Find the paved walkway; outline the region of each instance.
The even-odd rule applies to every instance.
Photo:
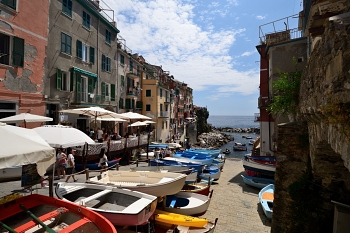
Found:
[[[258,200],[258,194],[259,190],[245,185],[242,180],[239,174],[243,174],[243,167],[241,161],[236,159],[227,159],[220,178],[216,183],[212,185],[213,195],[209,208],[206,214],[202,216],[213,222],[218,217],[218,222],[215,232],[220,233],[263,233],[270,232],[270,226],[271,222],[265,217]],[[0,197],[10,194],[21,189],[21,181],[12,181],[8,182],[0,183]],[[49,195],[49,189],[41,189],[39,184],[37,187],[33,186],[33,193],[37,193],[45,195]],[[85,182],[85,174],[77,176],[80,182]],[[135,166],[137,165],[121,166],[119,170],[128,170],[131,166]],[[90,173],[90,177],[99,174],[95,172]],[[54,184],[60,182],[55,180]],[[69,182],[73,182],[72,177]],[[27,195],[27,193],[22,194]]]

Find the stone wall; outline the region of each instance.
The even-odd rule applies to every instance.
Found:
[[[350,19],[345,19],[326,22],[324,34],[315,44],[309,59],[308,65],[303,74],[300,95],[298,122],[278,126],[278,146],[276,176],[276,185],[273,216],[271,232],[332,232],[334,207],[331,200],[350,205],[350,199],[350,85]]]

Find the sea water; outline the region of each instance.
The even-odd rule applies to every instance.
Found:
[[[232,152],[225,156],[229,158],[243,158],[244,155],[251,153],[252,145],[248,145],[250,140],[254,140],[260,135],[255,133],[226,133],[224,134],[228,134],[234,137],[234,141],[231,141],[221,147],[222,151],[228,149]],[[254,116],[210,116],[207,120],[208,123],[217,128],[229,127],[230,128],[259,128],[259,122],[254,122]],[[247,151],[234,151],[233,148],[234,142],[246,143],[247,147]],[[241,136],[250,136],[254,139],[247,139]]]

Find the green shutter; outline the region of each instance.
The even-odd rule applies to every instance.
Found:
[[[24,66],[24,39],[19,38],[17,37],[13,37],[13,66],[22,67]]]
[[[121,86],[124,87],[125,83],[124,85],[125,80],[124,82],[124,77],[125,76],[121,75]]]
[[[106,95],[105,90],[105,83],[103,82],[101,82],[101,92],[102,100],[105,100],[105,93]]]
[[[61,90],[62,84],[62,73],[61,69],[57,68],[56,73],[56,88],[57,90]]]
[[[92,77],[89,77],[88,80],[88,93],[93,93],[93,81],[94,81]]]
[[[102,70],[105,70],[106,68],[106,59],[105,55],[102,55]]]
[[[135,109],[135,100],[133,98],[131,101],[131,109]]]
[[[123,98],[120,98],[119,103],[119,109],[123,109],[124,108],[123,103]]]
[[[110,91],[111,97],[111,101],[115,101],[116,100],[115,97],[115,84],[111,84],[111,93]]]
[[[76,42],[76,50],[77,48],[76,54],[78,58],[82,59],[82,42],[78,40]]]
[[[81,100],[81,94],[82,96],[81,89],[81,74],[77,72],[76,75],[76,96],[77,102],[80,102]]]
[[[126,99],[125,102],[125,109],[130,109],[130,99]]]
[[[70,90],[72,93],[74,86],[74,76],[75,72],[70,72]]]
[[[90,63],[94,64],[94,48],[92,47],[90,47]]]

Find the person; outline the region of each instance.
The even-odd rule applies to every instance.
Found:
[[[67,151],[68,156],[67,157],[67,162],[66,171],[67,177],[65,183],[66,181],[67,183],[71,176],[73,178],[74,182],[77,182],[78,178],[77,180],[73,174],[77,171],[75,171],[75,164],[74,155],[73,155],[75,152],[76,151],[71,148],[68,148]]]
[[[171,157],[171,152],[169,148],[170,147],[166,147],[165,152],[165,157]]]
[[[90,136],[90,128],[88,127],[86,127],[86,129],[85,133],[89,136]]]
[[[101,143],[102,141],[103,143],[103,131],[99,128],[98,127],[97,134],[97,141]]]
[[[58,148],[57,151],[56,161],[57,163],[57,170],[56,168],[58,178],[56,179],[61,179],[61,173],[63,177],[64,179],[66,175],[65,168],[66,170],[67,158],[67,157],[65,153],[64,154],[62,148]]]
[[[106,170],[108,167],[108,159],[105,153],[105,149],[103,147],[100,152],[100,160],[98,165],[101,169],[102,170]],[[102,171],[101,172],[102,174]]]
[[[159,159],[159,157],[160,153],[159,148],[155,148],[154,153],[154,157],[155,159]]]

